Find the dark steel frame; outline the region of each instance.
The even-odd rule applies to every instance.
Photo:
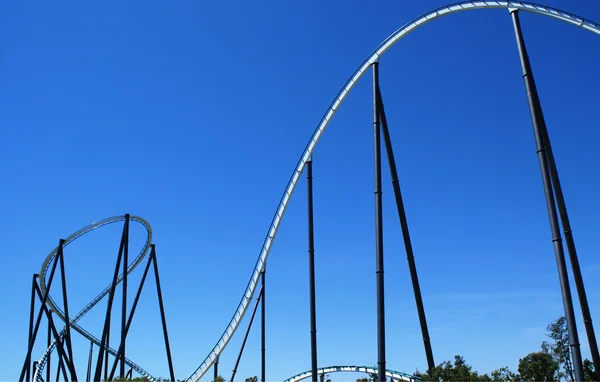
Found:
[[[265,304],[266,296],[266,284],[265,280],[266,268],[266,263],[265,261],[261,275],[262,287],[261,316],[261,382],[266,382],[266,308]]]
[[[250,331],[261,299],[263,290],[262,291],[262,287],[258,294],[257,300],[252,313],[245,335],[233,370],[230,382],[234,382],[234,379],[237,372],[237,369],[239,365]]]
[[[104,380],[113,380],[117,365],[120,365],[120,377],[126,378],[132,375],[133,369],[125,370],[125,342],[150,266],[153,265],[163,332],[171,381],[175,381],[165,313],[157,261],[155,244],[151,244],[151,250],[147,264],[129,315],[127,315],[126,294],[127,290],[128,251],[130,214],[126,214],[117,260],[113,276],[113,282],[109,293],[108,304],[104,324],[102,338],[100,342],[93,380],[101,380],[102,369],[104,365]],[[32,381],[31,362],[32,350],[38,333],[42,315],[46,315],[48,323],[47,344],[49,348],[55,339],[58,356],[57,382],[62,371],[63,380],[77,382],[77,376],[73,360],[73,353],[71,339],[71,325],[68,302],[64,255],[63,250],[65,240],[60,239],[56,254],[52,262],[46,289],[43,295],[38,284],[39,275],[34,273],[32,281],[31,304],[29,317],[28,340],[28,348],[19,381],[23,382],[24,378],[28,382]],[[121,262],[123,260],[123,300],[121,324],[121,341],[109,376],[108,370],[109,358],[110,318]],[[58,264],[60,266],[65,327],[62,333],[58,332],[54,323],[51,309],[47,304],[50,292]],[[91,343],[88,355],[86,381],[92,380],[93,341]],[[49,382],[51,375],[51,354],[47,354],[46,363],[46,370],[45,381]],[[41,303],[35,321],[36,295]],[[33,375],[35,375],[38,365],[35,360]],[[68,369],[70,378],[66,375]]]
[[[584,377],[581,353],[565,257],[557,211],[557,204],[564,231],[574,277],[582,311],[587,335],[595,368],[595,378],[600,381],[600,358],[586,295],[571,228],[553,154],[551,149],[549,137],[523,35],[517,9],[511,9],[510,13],[512,18],[529,106],[540,166],[544,191],[549,218],[564,308],[574,373],[576,381],[583,381]]]
[[[428,372],[432,370],[435,366],[424,306],[422,297],[410,234],[400,186],[397,168],[394,155],[382,97],[380,88],[377,86],[377,101],[379,105],[381,125],[392,183],[405,248],[413,289],[425,349],[428,366]]]
[[[24,378],[29,382],[32,377],[30,370],[31,358],[32,351],[37,337],[42,317],[45,313],[48,323],[48,331],[47,342],[50,343],[52,338],[56,339],[59,362],[59,372],[62,369],[65,379],[67,379],[65,364],[68,369],[72,381],[77,382],[77,376],[73,361],[73,356],[70,338],[70,329],[68,311],[68,303],[66,289],[66,279],[64,263],[63,245],[64,240],[60,238],[57,254],[53,261],[45,293],[42,293],[38,284],[39,274],[34,274],[32,282],[32,294],[30,316],[30,323],[28,333],[28,347],[19,382],[23,382]],[[65,336],[61,338],[58,331],[55,326],[51,311],[47,304],[51,287],[54,280],[56,269],[60,263],[60,267],[63,299],[66,325],[65,328]],[[34,315],[36,294],[40,302],[40,307],[34,325],[32,319]],[[50,373],[49,368],[46,374],[49,381]],[[66,340],[66,346],[63,346],[63,340]],[[34,366],[37,367],[37,361]]]
[[[382,201],[381,158],[381,154],[380,103],[378,102],[379,86],[379,62],[375,61],[372,65],[373,75],[373,95],[374,117],[373,127],[374,131],[374,160],[375,166],[374,170],[375,178],[375,225],[376,255],[376,279],[377,301],[377,327],[378,381],[382,382],[386,382],[386,358],[385,335],[385,309],[384,286],[383,222]]]
[[[311,376],[312,382],[318,382],[317,363],[317,341],[316,318],[316,298],[315,265],[314,231],[313,200],[313,162],[312,157],[306,162],[307,174],[307,191],[308,213],[308,240],[309,274],[310,311],[310,331],[311,353]]]

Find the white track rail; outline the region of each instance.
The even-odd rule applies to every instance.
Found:
[[[512,1],[467,1],[442,7],[419,17],[409,22],[397,30],[381,43],[377,49],[362,63],[335,98],[315,130],[294,170],[279,204],[270,226],[251,277],[237,309],[217,343],[206,358],[187,380],[197,382],[208,370],[213,364],[217,356],[224,350],[247,310],[257,285],[259,277],[267,258],[284,214],[296,185],[306,163],[312,155],[317,144],[329,123],[350,91],[358,81],[368,70],[371,64],[379,60],[382,55],[396,43],[411,32],[431,21],[446,15],[469,10],[498,8],[515,9],[551,17],[568,23],[600,35],[600,25],[573,14],[542,5],[524,2]]]
[[[364,366],[330,366],[317,369],[317,375],[340,372],[349,372],[373,374],[377,374],[377,369],[372,367]],[[389,377],[391,381],[399,381],[414,382],[419,381],[419,378],[409,374],[389,369],[386,369],[386,376]],[[284,382],[297,382],[311,377],[312,375],[311,369],[302,373],[300,373],[283,381]]]
[[[112,281],[104,290],[89,303],[74,317],[70,318],[70,326],[89,340],[99,346],[101,341],[76,323],[106,295],[112,287]],[[130,265],[128,266],[127,273],[131,273],[140,263],[149,250],[152,239],[152,230],[148,222],[143,218],[136,216],[130,216],[130,222],[135,222],[140,224],[147,230],[147,238],[140,252]],[[125,216],[117,216],[101,220],[83,228],[68,237],[63,244],[63,248],[78,238],[96,229],[109,224],[125,221]],[[46,280],[46,275],[51,262],[57,256],[58,248],[57,246],[46,258],[43,263],[38,277],[42,296],[46,293],[47,289]],[[38,366],[33,380],[40,382],[43,380],[42,373],[50,354],[57,345],[56,338],[44,353],[38,362]],[[62,321],[66,322],[64,313],[57,305],[49,293],[47,303],[50,308]],[[153,380],[156,379],[130,359],[126,359],[126,363],[141,375]],[[111,348],[107,348],[108,352],[116,357],[117,351]],[[122,281],[123,273],[117,278],[117,284]],[[65,328],[60,332],[59,337],[62,338],[65,334]]]

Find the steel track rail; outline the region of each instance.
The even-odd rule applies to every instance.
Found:
[[[238,327],[256,290],[258,279],[268,256],[282,219],[305,164],[310,159],[317,144],[329,123],[350,91],[358,81],[367,71],[372,63],[376,61],[397,42],[413,31],[431,21],[447,15],[469,10],[501,8],[508,9],[512,8],[551,17],[568,23],[600,35],[600,28],[599,24],[570,13],[543,5],[526,2],[514,1],[466,1],[441,7],[416,18],[402,26],[382,42],[368,57],[353,74],[335,98],[314,131],[299,160],[292,174],[277,208],[264,241],[253,272],[244,293],[234,314],[223,333],[216,344],[205,359],[187,380],[197,382],[208,370],[227,345],[231,337]]]
[[[354,372],[372,374],[377,374],[377,369],[373,367],[363,366],[330,366],[317,369],[317,374],[320,375],[329,373],[344,372]],[[396,381],[404,380],[402,381],[413,382],[420,381],[420,378],[413,375],[389,369],[386,369],[386,376]],[[309,370],[295,375],[283,381],[284,382],[296,382],[308,378],[312,376],[311,370]]]

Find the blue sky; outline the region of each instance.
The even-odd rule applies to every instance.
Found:
[[[415,17],[445,3],[441,1],[397,2],[201,2],[114,2],[2,3],[0,14],[2,41],[0,119],[3,146],[0,152],[3,260],[0,268],[2,319],[0,361],[0,381],[17,380],[25,353],[31,276],[60,239],[96,220],[129,212],[144,217],[153,225],[177,379],[187,378],[210,351],[236,308],[288,178],[314,128],[337,92],[364,58],[395,29]],[[563,314],[554,256],[530,121],[510,17],[505,10],[483,10],[444,17],[409,35],[385,55],[380,64],[382,87],[414,246],[436,363],[460,354],[481,373],[507,365],[515,370],[519,358],[539,348],[546,324]],[[315,208],[319,365],[376,364],[376,337],[371,75],[357,85],[332,122],[315,152]],[[543,16],[524,14],[521,19],[573,226],[592,314],[598,320],[600,301],[598,225],[598,125],[600,37]],[[268,260],[268,380],[280,380],[310,368],[305,186],[300,182]],[[389,368],[409,372],[425,369],[426,363],[388,172],[384,169],[387,359]],[[119,226],[90,234],[66,250],[70,308],[78,311],[109,282],[119,243]],[[168,376],[156,299],[150,282],[144,292],[128,343],[128,356],[157,376]],[[257,325],[250,336],[236,379],[260,374],[260,331]],[[549,5],[600,21],[600,7],[592,2],[546,0]],[[229,378],[244,333],[239,331],[221,358],[220,373]],[[81,324],[99,336],[105,304],[100,304]],[[76,339],[77,361],[84,375],[89,343]],[[144,240],[138,228],[132,228],[132,249]],[[583,355],[589,357],[582,323],[579,319]],[[355,376],[340,374],[334,380],[354,380]],[[131,286],[140,278],[141,269],[132,277]]]

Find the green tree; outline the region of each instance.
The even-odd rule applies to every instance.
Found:
[[[519,360],[518,371],[523,381],[559,381],[559,364],[550,353],[542,351],[538,352],[531,353]]]
[[[253,376],[253,377],[246,378],[245,381],[246,382],[258,382],[258,378],[257,376]]]
[[[566,317],[562,316],[548,325],[546,328],[548,337],[553,341],[549,343],[545,342],[542,343],[542,349],[550,353],[557,362],[560,368],[558,378],[565,378],[571,381],[574,381],[573,369],[570,352],[569,339],[566,321]]]
[[[463,357],[459,355],[455,355],[454,364],[449,361],[445,361],[434,368],[428,373],[422,373],[416,372],[415,375],[420,377],[422,381],[439,381],[440,379],[444,381],[489,381],[493,380],[486,374],[480,375],[476,371],[472,371],[472,367],[467,364]]]
[[[594,370],[595,372],[593,362],[586,358],[583,362],[584,376],[586,381],[595,381]]]
[[[370,379],[365,377],[357,379],[356,378],[356,382],[370,382]]]
[[[494,381],[512,382],[517,381],[519,380],[519,376],[515,373],[511,371],[508,367],[502,367],[499,369],[495,370],[491,372],[491,380]]]
[[[220,376],[219,374],[213,381],[214,382],[226,382],[224,377]]]

